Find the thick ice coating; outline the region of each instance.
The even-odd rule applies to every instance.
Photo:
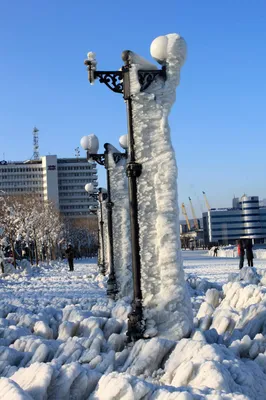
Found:
[[[192,326],[192,314],[190,300],[185,283],[180,249],[179,228],[179,217],[177,191],[177,169],[174,150],[172,146],[168,121],[168,116],[176,97],[176,88],[179,83],[180,69],[184,62],[186,53],[186,45],[184,39],[176,34],[169,34],[159,41],[167,47],[160,49],[152,46],[154,56],[166,56],[165,62],[167,73],[166,81],[159,77],[143,92],[140,92],[137,70],[143,69],[143,65],[138,63],[139,58],[132,59],[131,87],[134,93],[133,102],[133,117],[136,154],[136,160],[142,164],[143,170],[138,182],[139,218],[142,274],[141,279],[145,312],[147,320],[147,336],[159,335],[171,339],[179,339],[189,334]]]

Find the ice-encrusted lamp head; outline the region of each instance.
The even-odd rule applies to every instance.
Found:
[[[153,40],[152,44],[151,42],[150,51],[151,55],[158,63],[163,64],[166,62],[167,56],[167,50],[168,38],[165,36],[160,36]]]
[[[99,147],[99,141],[97,136],[93,134],[91,134],[87,136],[83,136],[80,141],[80,144],[83,149],[87,151],[91,154],[97,154]]]
[[[85,185],[85,189],[89,194],[94,192],[94,185],[92,183],[88,183]]]
[[[87,59],[90,61],[96,61],[96,54],[93,52],[88,52],[87,55]]]
[[[178,34],[169,34],[164,36],[160,36],[153,40],[150,47],[150,52],[152,57],[159,63],[163,65],[171,58],[173,57],[178,60],[179,65],[182,66],[184,63],[186,56],[186,44],[184,39]]]

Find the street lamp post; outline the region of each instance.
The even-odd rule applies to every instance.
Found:
[[[109,275],[107,283],[107,295],[112,298],[115,298],[118,291],[115,273],[114,259],[113,242],[113,220],[112,211],[114,204],[111,197],[110,172],[110,161],[109,157],[111,156],[116,164],[122,159],[127,157],[127,152],[123,153],[115,153],[110,151],[111,144],[107,143],[104,144],[105,151],[101,154],[97,153],[99,145],[95,146],[98,140],[98,138],[94,135],[89,135],[81,138],[81,145],[87,152],[87,160],[96,162],[100,165],[104,166],[106,170],[107,186],[107,200],[106,204],[107,214],[108,244],[109,267],[110,267]]]
[[[101,244],[100,246],[101,236],[101,230],[99,224],[100,226],[100,219],[98,215],[98,207],[96,207],[90,206],[89,209],[91,214],[97,216],[98,220],[97,238],[98,244],[98,265],[99,267],[102,263],[101,259],[102,257]]]
[[[102,187],[98,189],[98,193],[94,193],[94,188],[93,184],[90,183],[85,185],[85,190],[87,191],[90,196],[97,200],[98,200],[100,208],[100,219],[99,223],[100,227],[100,236],[98,230],[98,238],[100,250],[101,259],[99,260],[98,258],[98,264],[100,272],[104,275],[105,275],[106,271],[105,259],[104,244],[104,229],[103,224],[104,226],[103,213],[102,204],[105,199],[106,201],[107,195]],[[101,238],[101,243],[100,245],[99,235]]]
[[[145,329],[145,324],[143,318],[141,280],[141,261],[140,256],[139,233],[138,210],[137,185],[137,178],[140,177],[142,170],[142,165],[137,162],[135,153],[134,132],[133,116],[132,109],[133,96],[131,92],[130,84],[131,62],[135,55],[132,51],[127,50],[122,53],[122,59],[125,65],[118,71],[96,71],[97,63],[93,52],[88,53],[88,59],[83,62],[87,66],[89,83],[93,84],[95,79],[99,79],[100,83],[103,83],[114,92],[123,94],[124,99],[126,103],[127,113],[128,137],[128,157],[127,170],[131,234],[132,258],[133,294],[132,310],[128,316],[128,339],[135,341],[142,337]],[[156,60],[162,64],[162,69],[138,70],[138,78],[141,92],[147,89],[154,80],[158,78],[166,81],[166,67],[164,64],[164,43],[157,53]]]

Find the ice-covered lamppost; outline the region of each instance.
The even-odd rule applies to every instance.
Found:
[[[124,51],[122,55],[124,66],[118,71],[97,71],[94,53],[88,53],[88,58],[85,62],[88,68],[88,77],[91,84],[98,79],[114,92],[123,94],[127,107],[128,135],[128,161],[127,168],[131,233],[133,288],[132,310],[128,317],[128,335],[130,340],[136,340],[142,337],[150,337],[158,334],[175,340],[189,334],[192,324],[192,316],[191,305],[184,278],[180,249],[177,194],[177,170],[174,151],[172,147],[168,122],[168,116],[175,99],[176,88],[179,83],[180,70],[184,62],[186,51],[185,41],[177,33],[156,38],[151,45],[151,56],[162,65],[161,69],[131,51]]]
[[[113,221],[112,214],[113,204],[111,196],[110,173],[110,156],[116,164],[123,158],[127,158],[127,152],[123,153],[113,151],[113,146],[108,143],[104,143],[105,152],[100,154],[98,152],[99,146],[99,142],[97,136],[93,134],[86,136],[82,137],[80,143],[83,148],[87,153],[87,160],[96,162],[100,165],[104,166],[106,170],[107,186],[107,200],[106,204],[107,214],[108,247],[109,269],[109,275],[107,283],[107,295],[112,298],[115,298],[117,291],[117,285],[115,271],[114,261],[113,240]]]
[[[104,226],[103,213],[103,208],[102,203],[106,200],[107,196],[106,190],[102,188],[99,188],[97,193],[95,193],[95,189],[93,183],[89,183],[85,185],[85,189],[89,195],[90,196],[97,200],[98,200],[100,207],[100,216],[98,224],[99,224],[100,234],[98,237],[99,252],[100,258],[98,255],[98,266],[100,271],[104,276],[106,272],[105,256],[104,245],[104,229],[103,224]]]
[[[92,85],[95,79],[99,78],[100,83],[104,83],[108,88],[117,93],[122,93],[127,106],[128,136],[128,160],[127,169],[130,211],[131,238],[132,250],[133,295],[132,310],[129,315],[128,326],[128,335],[130,339],[137,340],[143,336],[144,329],[144,325],[142,307],[141,278],[141,265],[139,241],[138,209],[137,190],[137,178],[141,175],[142,165],[136,162],[134,142],[134,131],[132,113],[132,98],[130,76],[131,61],[132,57],[137,55],[130,51],[123,51],[122,58],[124,65],[120,71],[97,71],[96,68],[97,63],[95,59],[95,54],[91,52],[88,53],[88,58],[84,63],[88,68],[88,79]],[[157,70],[152,64],[147,67],[146,62],[146,69],[138,71],[140,90],[143,91],[148,88],[151,83],[158,77],[164,80],[166,79],[166,70],[164,65],[161,70]]]

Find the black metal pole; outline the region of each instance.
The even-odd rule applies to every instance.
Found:
[[[98,228],[97,233],[98,247],[97,251],[98,255],[98,268],[99,266],[100,264],[101,266],[101,250],[100,239],[101,241],[100,237],[100,233],[99,220],[98,221]]]
[[[100,224],[101,242],[101,253],[102,263],[103,264],[99,265],[100,271],[104,276],[106,272],[105,262],[105,258],[104,243],[104,231],[103,226],[104,224],[103,217],[102,202],[103,200],[101,191],[100,193],[99,191],[98,198],[100,205]],[[100,197],[101,195],[101,199]]]
[[[116,298],[115,297],[118,291],[117,288],[117,284],[115,274],[114,261],[113,238],[113,226],[112,209],[114,204],[111,199],[111,195],[110,174],[108,162],[108,151],[107,149],[106,160],[106,164],[107,186],[107,200],[106,204],[107,212],[107,216],[108,238],[108,243],[109,265],[109,275],[107,283],[107,295],[112,298]]]
[[[132,108],[132,100],[130,92],[130,71],[129,52],[124,52],[122,57],[125,62],[125,66],[123,69],[123,84],[124,98],[126,102],[127,108],[128,140],[129,145],[128,154],[129,155],[127,168],[129,199],[130,222],[131,228],[132,260],[133,288],[133,295],[132,310],[128,316],[128,330],[127,335],[129,341],[135,341],[143,337],[145,326],[143,318],[141,282],[141,264],[139,238],[138,208],[137,189],[137,179],[141,174],[142,167],[141,164],[137,163],[135,158],[133,121]]]

